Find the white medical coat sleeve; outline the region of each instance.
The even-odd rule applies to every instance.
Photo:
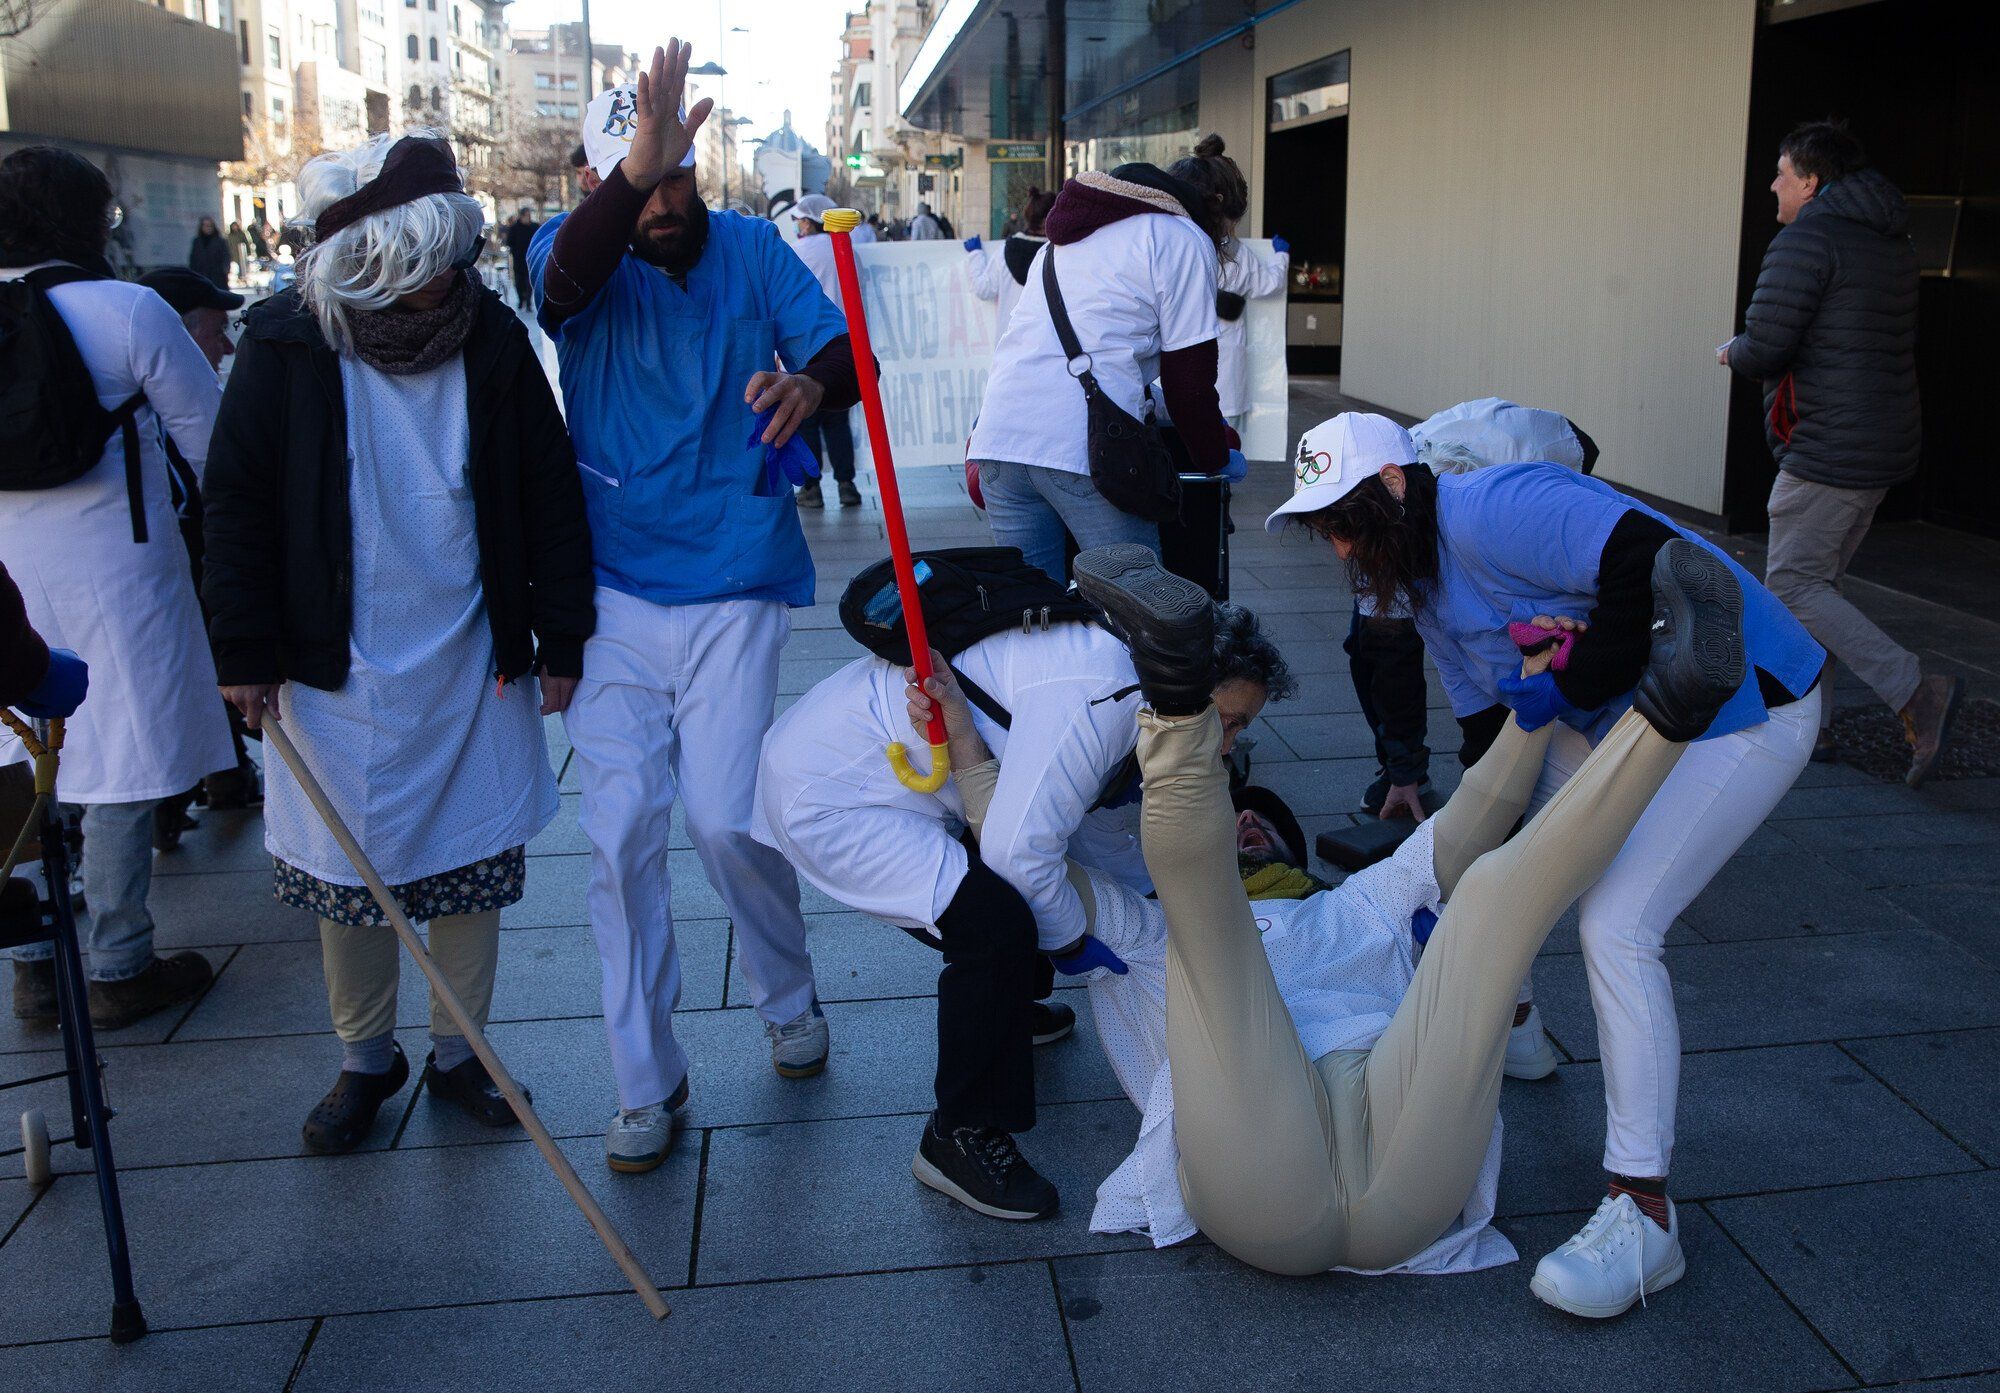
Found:
[[[217,375],[176,314],[157,294],[150,291],[132,298],[128,335],[131,374],[182,455],[200,476],[204,468],[222,391]]]
[[[997,787],[980,836],[981,859],[1021,894],[1037,918],[1038,945],[1045,950],[1065,947],[1085,933],[1088,927],[1082,901],[1065,876],[1067,846],[1112,770],[1137,745],[1136,692],[1118,701],[1079,699],[1076,683],[1057,681],[1017,694]]]
[[[1262,298],[1276,293],[1285,286],[1289,268],[1288,258],[1280,253],[1267,257],[1248,247],[1239,244],[1232,259],[1221,264],[1218,274],[1218,289],[1253,299]]]
[[[969,251],[967,257],[968,277],[974,293],[980,300],[997,301],[1001,291],[1000,276],[1010,276],[1004,265],[1004,254],[1001,248],[981,248]]]

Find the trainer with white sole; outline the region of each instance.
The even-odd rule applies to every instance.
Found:
[[[1333,544],[1356,588],[1384,609],[1407,605],[1460,720],[1504,720],[1508,712],[1552,727],[1530,810],[1544,806],[1571,780],[1635,698],[1656,617],[1650,583],[1655,562],[1679,542],[1702,549],[1730,574],[1742,616],[1745,673],[1600,877],[1580,890],[1581,941],[1597,1023],[1607,1107],[1605,1165],[1611,1195],[1625,1194],[1664,1233],[1671,1221],[1667,1191],[1679,1078],[1680,1034],[1662,949],[1671,924],[1762,822],[1805,767],[1820,719],[1822,649],[1768,590],[1715,547],[1608,485],[1553,463],[1498,464],[1472,473],[1437,475],[1363,450],[1317,451],[1309,447],[1324,425],[1302,440],[1293,497],[1268,518],[1270,531],[1294,522]],[[1534,649],[1556,646],[1549,671],[1523,678],[1513,629],[1527,625]],[[1382,417],[1359,416],[1370,428],[1339,435],[1394,445],[1390,453],[1408,459],[1400,429]]]

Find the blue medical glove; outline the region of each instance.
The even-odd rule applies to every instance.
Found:
[[[1093,935],[1086,935],[1080,940],[1081,947],[1073,954],[1064,958],[1051,955],[1050,962],[1057,972],[1069,976],[1083,976],[1099,968],[1107,969],[1116,975],[1125,975],[1129,969],[1121,959]]]
[[[980,251],[983,245],[982,239],[976,234],[964,240],[963,245],[968,252]]]
[[[18,711],[32,718],[45,720],[71,716],[84,700],[88,686],[88,666],[78,655],[67,649],[51,648],[49,668],[40,685],[28,696],[17,703]]]
[[[1421,907],[1413,913],[1411,926],[1413,939],[1418,946],[1426,946],[1439,921],[1439,916],[1428,907]]]
[[[1220,473],[1219,477],[1233,484],[1243,482],[1247,477],[1248,469],[1247,460],[1240,450],[1230,449],[1224,470]]]
[[[820,478],[821,464],[801,435],[796,432],[781,446],[764,445],[760,439],[775,414],[774,408],[756,414],[747,445],[754,448],[762,447],[764,470],[760,492],[761,496],[775,497],[786,491],[787,486],[795,489]]]
[[[1513,711],[1518,722],[1524,730],[1533,731],[1554,720],[1574,714],[1578,711],[1559,691],[1552,673],[1542,672],[1529,677],[1504,677],[1498,683],[1501,701]]]
[[[1273,236],[1271,240],[1274,251],[1282,255],[1290,253],[1291,245],[1286,239],[1280,236]]]

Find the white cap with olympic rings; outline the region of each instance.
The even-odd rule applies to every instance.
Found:
[[[1408,431],[1387,417],[1370,413],[1346,412],[1312,427],[1300,439],[1294,463],[1294,494],[1271,514],[1265,523],[1268,532],[1278,532],[1287,516],[1312,513],[1338,502],[1368,478],[1376,476],[1385,465],[1411,466],[1417,462],[1416,447]]]

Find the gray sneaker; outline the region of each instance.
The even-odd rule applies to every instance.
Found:
[[[764,1029],[771,1044],[774,1068],[781,1077],[795,1079],[814,1077],[825,1070],[830,1048],[829,1027],[816,999],[807,1011],[784,1025],[765,1024]]]
[[[685,1078],[674,1095],[663,1103],[647,1107],[620,1110],[607,1129],[605,1147],[607,1165],[612,1171],[629,1174],[645,1173],[658,1167],[670,1154],[678,1127],[678,1110],[686,1104],[690,1092]]]

